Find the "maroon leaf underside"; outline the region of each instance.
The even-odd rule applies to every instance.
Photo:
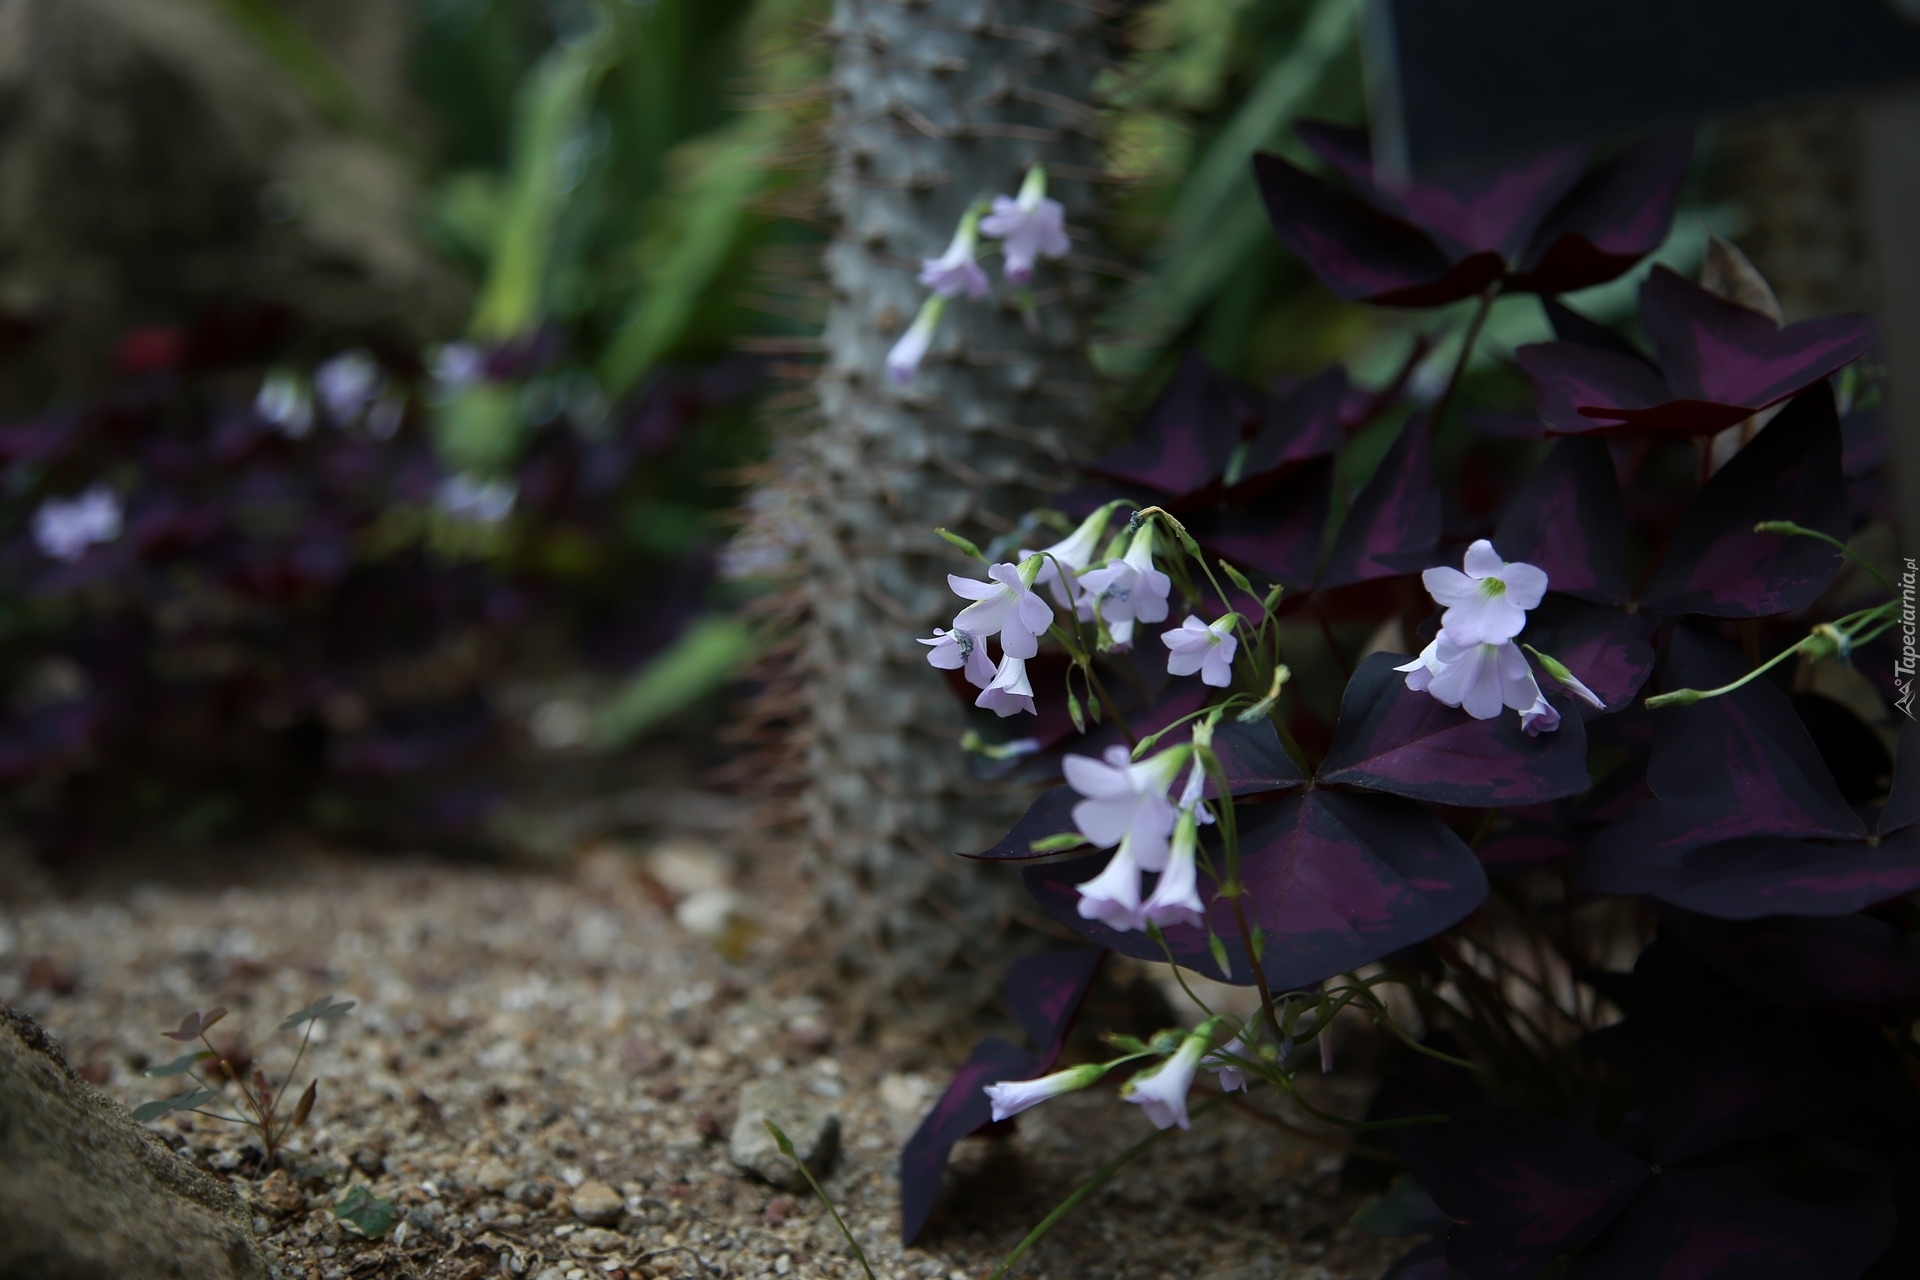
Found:
[[[1336,452],[1343,440],[1342,412],[1350,389],[1344,367],[1335,364],[1272,404],[1260,429],[1250,443],[1243,468],[1244,485],[1253,485],[1286,469]]]
[[[1564,699],[1556,700],[1564,716],[1559,730],[1531,739],[1521,730],[1518,715],[1507,711],[1488,721],[1475,720],[1462,709],[1445,706],[1428,693],[1409,690],[1396,666],[1409,661],[1404,655],[1370,654],[1345,689],[1334,743],[1316,774],[1320,785],[1357,787],[1460,808],[1534,804],[1578,794],[1588,788],[1584,726]]]
[[[1000,1039],[989,1039],[978,1045],[902,1149],[899,1170],[901,1186],[901,1241],[910,1245],[930,1218],[953,1144],[991,1122],[991,1105],[983,1091],[988,1084],[1031,1078],[1035,1071],[1035,1055]]]
[[[1553,592],[1605,604],[1623,605],[1631,598],[1633,586],[1626,560],[1627,526],[1623,500],[1610,451],[1600,441],[1565,437],[1553,446],[1545,460],[1510,501],[1492,540],[1503,557],[1536,565],[1546,572]]]
[[[1615,279],[1666,240],[1694,147],[1690,130],[1657,136],[1631,147],[1612,160],[1594,168],[1558,204],[1534,236],[1521,261],[1521,269],[1508,277],[1507,292],[1568,293]]]
[[[1643,607],[1660,615],[1694,614],[1740,618],[1771,616],[1811,605],[1839,573],[1843,561],[1833,547],[1813,538],[1754,532],[1756,522],[1788,519],[1844,542],[1850,531],[1850,511],[1840,459],[1840,435],[1831,389],[1822,384],[1798,396],[1716,474],[1687,508],[1643,594]]]
[[[1339,298],[1396,306],[1441,306],[1479,293],[1501,277],[1505,264],[1497,253],[1477,253],[1454,263],[1425,233],[1354,195],[1336,189],[1273,155],[1255,154],[1254,174],[1275,233]]]
[[[1031,1040],[1035,1074],[1050,1070],[1084,1000],[1104,962],[1107,953],[1094,947],[1038,952],[1015,960],[1003,985],[1003,995],[1013,1015]]]
[[[1351,505],[1320,574],[1319,587],[1330,588],[1414,572],[1433,564],[1441,532],[1442,500],[1433,472],[1431,434],[1425,416],[1411,415]]]
[[[1263,970],[1275,990],[1302,989],[1433,936],[1468,915],[1486,895],[1486,880],[1480,865],[1459,838],[1418,807],[1386,796],[1359,796],[1317,791],[1241,811],[1241,869],[1249,927],[1263,931]],[[1094,878],[1109,859],[1105,853],[1023,870],[1026,885],[1048,914],[1088,940],[1139,959],[1164,959],[1164,952],[1143,932],[1117,931],[1079,916],[1077,885]],[[1230,968],[1222,973],[1212,957],[1206,928],[1180,925],[1165,931],[1166,942],[1179,963],[1220,980],[1246,986],[1254,974],[1230,902],[1216,899],[1217,883],[1203,871],[1199,894],[1210,903],[1207,922],[1225,945]]]
[[[1769,317],[1722,299],[1666,268],[1655,267],[1641,289],[1641,315],[1668,383],[1679,398],[1758,408],[1776,403],[1819,381],[1864,354],[1872,339],[1871,321],[1860,315],[1832,317],[1779,326]]]

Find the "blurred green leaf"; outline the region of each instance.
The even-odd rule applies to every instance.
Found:
[[[214,1056],[211,1051],[202,1050],[186,1054],[163,1065],[150,1068],[143,1073],[150,1078],[162,1078],[180,1075],[192,1070],[199,1062]]]
[[[350,1225],[368,1239],[380,1239],[386,1236],[398,1222],[399,1214],[394,1204],[374,1194],[363,1184],[356,1184],[347,1191],[333,1208],[334,1217]]]
[[[599,714],[594,738],[605,748],[616,748],[626,745],[645,731],[721,687],[753,652],[753,641],[745,621],[729,615],[715,615],[696,620],[668,650],[643,667]]]
[[[1267,222],[1248,165],[1254,151],[1279,145],[1328,72],[1353,45],[1359,0],[1316,0],[1286,54],[1269,67],[1244,101],[1208,145],[1181,185],[1165,230],[1149,259],[1154,263],[1149,278],[1133,289],[1116,314],[1127,318],[1113,327],[1122,340],[1103,354],[1103,363],[1122,371],[1139,371],[1224,288],[1268,234]]]

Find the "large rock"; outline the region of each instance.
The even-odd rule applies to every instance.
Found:
[[[838,1151],[840,1121],[833,1111],[786,1079],[775,1078],[752,1081],[740,1093],[736,1122],[731,1134],[729,1156],[735,1165],[774,1184],[796,1191],[808,1190],[804,1177],[780,1151],[765,1125],[770,1118],[792,1142],[796,1156],[818,1177],[826,1176]]]
[[[252,1233],[248,1211],[232,1187],[187,1163],[151,1132],[133,1122],[126,1109],[92,1089],[71,1070],[57,1044],[28,1017],[0,1005],[0,1276],[37,1280],[266,1280],[269,1269]]]
[[[332,339],[410,344],[456,331],[465,307],[464,284],[418,237],[418,191],[411,161],[394,146],[331,122],[256,43],[206,0],[0,0],[0,312],[39,314],[55,320],[35,358],[69,389],[85,389],[121,332],[138,324],[183,324],[212,304],[265,303],[286,305]],[[383,75],[352,76],[366,100],[390,106]],[[394,10],[393,0],[328,0],[333,8],[357,14]]]

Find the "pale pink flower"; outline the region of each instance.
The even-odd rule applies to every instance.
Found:
[[[1003,242],[1005,278],[1012,283],[1023,284],[1030,280],[1038,257],[1057,259],[1067,256],[1071,245],[1064,228],[1064,210],[1060,202],[1045,197],[1045,170],[1036,164],[1028,172],[1017,197],[997,196],[992,200],[992,212],[980,222],[980,231]]]
[[[1537,736],[1544,732],[1556,731],[1561,722],[1560,713],[1547,702],[1543,694],[1535,698],[1533,705],[1521,711],[1521,722],[1523,730],[1528,736]]]
[[[1220,1048],[1208,1054],[1201,1062],[1200,1066],[1215,1073],[1220,1088],[1226,1092],[1249,1092],[1250,1088],[1245,1069],[1231,1059],[1251,1060],[1255,1057],[1249,1041],[1252,1037],[1251,1023],[1249,1030],[1245,1030]]]
[[[1163,632],[1161,638],[1169,650],[1168,671],[1170,675],[1183,676],[1199,673],[1204,684],[1225,689],[1231,684],[1231,665],[1239,644],[1234,632],[1237,616],[1230,614],[1208,624],[1194,616],[1187,617],[1179,628]]]
[[[1196,858],[1198,825],[1213,820],[1201,803],[1205,781],[1204,766],[1196,752],[1179,804],[1177,816],[1165,863],[1152,893],[1139,909],[1141,920],[1165,928],[1180,925],[1199,925],[1204,921],[1206,907],[1198,895]]]
[[[1170,577],[1153,566],[1153,526],[1149,521],[1134,534],[1123,559],[1080,575],[1081,585],[1099,617],[1106,624],[1115,647],[1130,645],[1135,622],[1152,623],[1164,621],[1168,614],[1168,596],[1171,586]]]
[[[1089,842],[1101,848],[1121,844],[1129,847],[1141,870],[1158,871],[1166,865],[1168,843],[1178,812],[1166,795],[1191,750],[1183,746],[1164,751],[1135,764],[1125,746],[1108,747],[1103,760],[1070,754],[1061,761],[1067,783],[1084,798],[1071,811],[1075,826]]]
[[[1077,908],[1080,918],[1098,921],[1116,930],[1127,931],[1142,929],[1139,867],[1128,844],[1123,843],[1098,876],[1076,886],[1080,897]]]
[[[1427,692],[1446,705],[1463,708],[1472,717],[1483,720],[1496,717],[1504,707],[1527,714],[1542,696],[1524,655],[1512,641],[1502,643],[1458,644],[1443,630],[1416,659],[1395,669],[1407,673],[1407,688]]]
[[[123,526],[123,513],[120,501],[113,491],[103,484],[96,484],[70,500],[50,498],[41,503],[32,516],[31,533],[37,548],[50,558],[70,562],[80,559],[92,546],[111,542],[119,537]]]
[[[1022,551],[1022,558],[1035,554],[1042,555],[1042,563],[1034,585],[1047,587],[1063,609],[1078,610],[1081,617],[1091,616],[1084,602],[1079,579],[1100,552],[1111,512],[1119,503],[1110,503],[1088,516],[1068,537],[1037,552]],[[1073,581],[1063,583],[1059,573],[1063,567]]]
[[[936,293],[927,298],[913,322],[891,348],[887,357],[887,370],[890,378],[897,384],[905,385],[913,380],[930,346],[945,307],[946,297]]]
[[[1005,654],[992,678],[975,701],[975,706],[992,711],[1003,718],[1022,711],[1031,714],[1037,714],[1027,673],[1025,659]]]
[[[1527,611],[1539,605],[1549,584],[1545,572],[1530,564],[1503,561],[1489,540],[1481,539],[1471,544],[1464,558],[1465,572],[1445,567],[1430,568],[1423,573],[1423,582],[1435,601],[1447,607],[1442,619],[1442,629],[1456,644],[1499,644],[1510,640],[1525,627]]]
[[[1122,1100],[1140,1105],[1155,1126],[1163,1130],[1171,1127],[1190,1128],[1190,1121],[1187,1110],[1187,1098],[1201,1058],[1207,1047],[1207,1038],[1203,1035],[1188,1035],[1172,1058],[1153,1070],[1134,1077],[1121,1089]]]
[[[1103,1077],[1108,1068],[1103,1064],[1089,1064],[1061,1070],[1038,1078],[1021,1081],[1007,1081],[985,1086],[984,1091],[992,1104],[992,1117],[995,1122],[1003,1121],[1046,1100],[1088,1087]]]
[[[964,295],[978,301],[989,294],[989,283],[986,275],[975,259],[979,214],[977,204],[964,215],[946,251],[940,258],[923,259],[918,281],[946,299]]]
[[[953,628],[967,632],[978,639],[1000,634],[1003,653],[1024,660],[1038,653],[1038,638],[1053,624],[1053,609],[1032,591],[1032,580],[1018,565],[1004,562],[991,565],[986,583],[949,574],[949,587],[958,595],[971,601],[954,619]]]
[[[931,648],[926,657],[930,665],[942,669],[962,669],[970,683],[984,689],[992,683],[995,675],[995,665],[989,655],[983,640],[962,629],[946,630],[935,628],[933,639],[921,638],[918,642]]]

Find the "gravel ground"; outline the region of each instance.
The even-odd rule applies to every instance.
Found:
[[[790,906],[806,899],[791,882],[722,884],[697,847],[655,857],[604,847],[558,871],[534,872],[293,852],[247,874],[124,885],[0,906],[0,1000],[25,1010],[60,1038],[81,1073],[130,1106],[175,1091],[141,1072],[180,1050],[159,1036],[190,1009],[231,1009],[213,1036],[224,1052],[253,1051],[270,1076],[285,1070],[297,1041],[273,1031],[281,1017],[328,992],[359,1005],[315,1040],[295,1088],[323,1079],[312,1123],[293,1140],[292,1165],[263,1178],[247,1130],[187,1115],[156,1122],[191,1159],[230,1175],[251,1198],[279,1275],[309,1280],[385,1275],[423,1280],[858,1276],[858,1269],[817,1202],[759,1181],[729,1160],[728,1138],[740,1089],[754,1079],[783,1076],[840,1118],[843,1149],[825,1184],[882,1277],[977,1278],[1091,1170],[1151,1130],[1107,1091],[1061,1099],[1023,1117],[1013,1138],[962,1143],[941,1208],[915,1249],[897,1246],[896,1153],[953,1064],[948,1048],[882,1051],[835,1036],[833,1008],[798,991],[785,944],[806,927]],[[1373,1280],[1406,1243],[1374,1240],[1346,1225],[1361,1201],[1339,1187],[1337,1154],[1228,1110],[1204,1117],[1116,1177],[1031,1253],[1015,1274],[1095,1280]],[[364,1238],[332,1213],[355,1184],[394,1206],[399,1224],[381,1240]],[[1364,1105],[1364,1082],[1332,1077],[1323,1100],[1352,1110]]]

